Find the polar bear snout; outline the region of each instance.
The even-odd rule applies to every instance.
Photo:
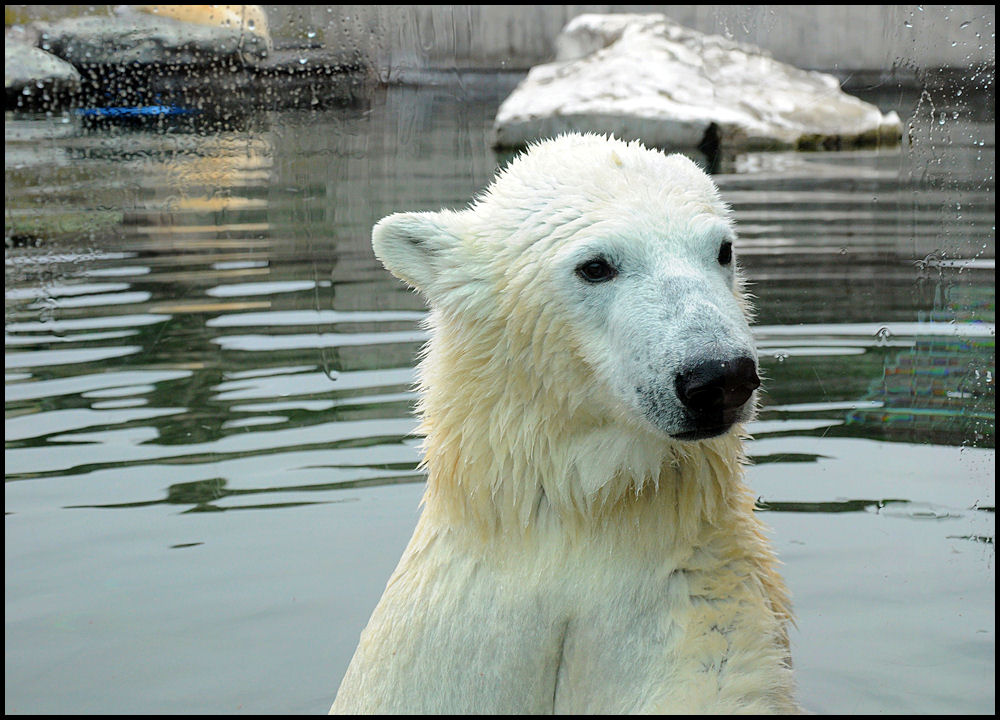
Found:
[[[694,428],[674,436],[686,440],[702,439],[724,433],[736,422],[743,419],[742,410],[760,384],[756,363],[752,357],[742,356],[727,360],[714,360],[702,361],[688,367],[677,374],[675,380],[675,388],[677,396],[690,416]]]
[[[756,371],[756,364],[751,357],[739,357],[734,360],[724,361],[711,360],[702,362],[678,374],[676,378],[676,385],[678,396],[686,408],[696,415],[704,415],[720,410],[730,410],[738,408],[743,405],[760,385],[760,381]]]

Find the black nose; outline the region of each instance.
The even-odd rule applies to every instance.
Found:
[[[678,374],[676,378],[676,389],[678,397],[686,408],[696,417],[716,414],[741,407],[750,398],[754,390],[760,386],[760,381],[756,371],[755,361],[749,357],[739,357],[734,359],[725,361],[714,360],[699,363]]]

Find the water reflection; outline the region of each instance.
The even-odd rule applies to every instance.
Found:
[[[253,435],[261,452],[273,452],[275,432],[356,421],[411,421],[413,359],[424,338],[422,305],[377,266],[367,245],[370,223],[393,209],[460,205],[491,176],[496,159],[486,150],[491,108],[504,91],[502,83],[461,104],[457,123],[448,93],[414,95],[412,89],[394,90],[375,109],[244,114],[222,128],[217,121],[183,128],[17,119],[7,123],[9,201],[5,339],[8,374],[7,413],[30,415],[8,433],[8,449],[80,442],[77,432],[142,427],[154,432],[142,445],[191,448],[190,454],[221,452],[224,439]],[[736,156],[717,178],[741,225],[741,259],[758,299],[756,335],[768,381],[764,407],[752,430],[757,436],[851,436],[991,446],[993,441],[993,260],[981,256],[959,263],[937,249],[938,192],[900,179],[899,153],[859,152],[835,155],[780,153]],[[993,201],[989,187],[972,177],[965,184],[965,232],[985,238]],[[144,372],[157,377],[137,390],[111,388],[119,397],[94,396],[94,371],[101,375]],[[57,191],[65,198],[54,226],[39,201]],[[18,403],[44,398],[53,392],[63,406],[40,412]],[[67,212],[94,227],[91,234],[65,233]],[[30,475],[91,466],[49,460]],[[120,220],[111,228],[86,219],[99,211]],[[237,402],[238,388],[255,387],[255,403]],[[106,459],[108,466],[137,461],[127,454]],[[65,411],[97,413],[69,421]],[[44,136],[45,152],[29,151]]]
[[[423,481],[423,475],[415,471],[415,465],[401,463],[384,465],[384,469],[413,470],[408,474],[381,476],[375,479],[351,481],[347,483],[332,483],[294,487],[239,489],[227,487],[228,481],[223,478],[213,478],[192,482],[174,484],[169,487],[165,498],[158,500],[71,507],[112,508],[135,508],[162,504],[189,506],[184,512],[223,512],[229,510],[255,510],[273,508],[283,508],[337,502],[352,502],[351,498],[291,501],[249,504],[245,502],[231,503],[226,498],[241,498],[252,495],[275,493],[281,494],[364,487],[370,485],[388,485]]]

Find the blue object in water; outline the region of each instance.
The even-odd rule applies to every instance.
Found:
[[[75,110],[76,114],[86,117],[109,118],[133,118],[188,115],[197,113],[197,110],[173,105],[153,105],[149,106],[115,107],[80,108]]]

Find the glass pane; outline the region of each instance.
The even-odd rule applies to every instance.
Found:
[[[7,6],[5,10],[5,304],[6,712],[312,713],[328,710],[365,624],[413,531],[424,486],[413,387],[427,320],[426,302],[385,271],[371,250],[371,226],[391,212],[464,208],[518,150],[494,148],[497,111],[532,68],[555,60],[559,35],[579,6]],[[673,147],[710,169],[740,233],[734,248],[756,307],[755,333],[764,385],[746,472],[794,599],[793,655],[802,705],[817,713],[988,712],[994,707],[995,241],[995,11],[987,6],[644,6],[699,32],[764,48],[779,62],[831,74],[848,93],[902,119],[902,141],[828,151],[759,150],[725,144]],[[587,6],[619,14],[630,6]]]

